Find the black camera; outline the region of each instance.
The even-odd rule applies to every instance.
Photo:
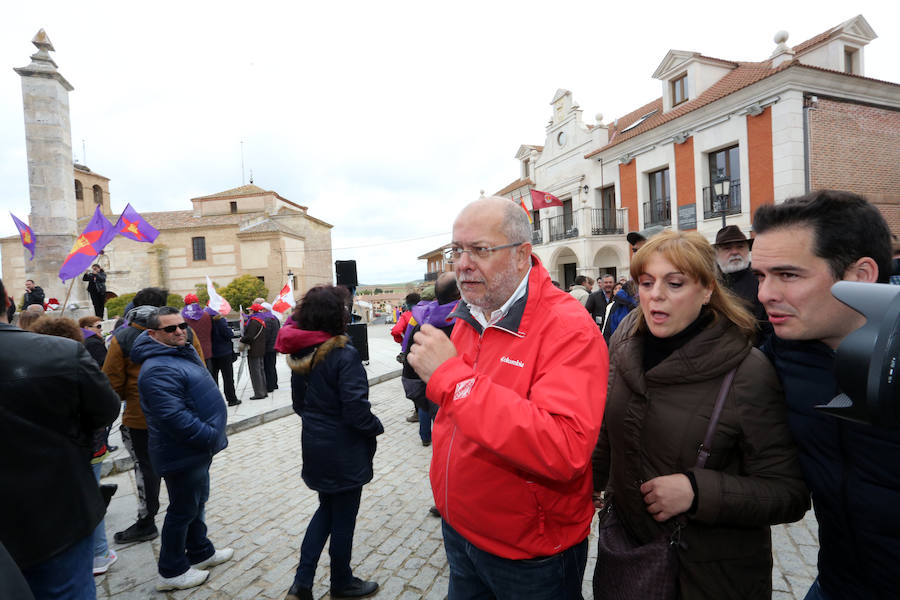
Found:
[[[835,374],[841,393],[825,405],[815,407],[837,417],[889,428],[900,428],[900,403],[898,399],[900,366],[900,286],[880,284],[839,281],[832,286],[831,293],[840,301],[866,317],[866,323],[846,337],[836,350]]]

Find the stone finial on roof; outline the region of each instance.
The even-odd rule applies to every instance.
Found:
[[[57,70],[57,65],[49,53],[55,49],[44,29],[40,29],[31,41],[37,47],[38,51],[30,56],[32,62],[28,66],[13,69],[23,77],[34,76],[55,79],[68,91],[72,91],[74,89],[71,85]]]
[[[58,67],[51,57],[48,52],[55,51],[54,47],[48,36],[42,27],[37,33],[32,40],[32,43],[38,48],[38,52],[30,57],[35,63],[49,63],[53,65],[53,67]]]
[[[780,30],[775,35],[773,39],[777,45],[770,58],[772,61],[772,67],[776,67],[784,62],[793,60],[794,53],[790,47],[786,43],[789,37],[789,33],[784,30]]]

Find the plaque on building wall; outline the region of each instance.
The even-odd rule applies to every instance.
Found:
[[[678,206],[678,230],[693,230],[697,229],[696,210],[696,205],[694,204]]]

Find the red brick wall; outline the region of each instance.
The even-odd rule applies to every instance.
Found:
[[[747,116],[748,150],[748,164],[750,191],[750,215],[753,215],[758,207],[764,204],[770,204],[774,202],[774,176],[771,107],[767,107],[759,116]]]
[[[872,202],[892,204],[900,198],[900,111],[820,98],[815,108],[809,110],[810,165],[810,190],[825,189],[841,189],[867,196]]]
[[[689,137],[686,142],[679,144],[674,144],[675,165],[676,179],[676,190],[679,206],[695,204],[697,200],[694,173],[694,148],[693,137]]]
[[[639,230],[639,224],[637,194],[636,162],[633,159],[628,165],[619,164],[619,178],[621,202],[621,208],[628,208],[628,231],[635,231]]]

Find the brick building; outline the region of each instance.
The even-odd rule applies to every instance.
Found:
[[[598,114],[595,124],[583,124],[581,110],[568,90],[558,90],[551,101],[552,115],[543,146],[521,145],[516,155],[522,167],[518,178],[497,193],[517,201],[534,188],[559,196],[564,206],[534,212],[534,249],[554,278],[570,286],[577,273],[595,277],[599,272],[626,273],[630,254],[625,233],[654,225],[683,230],[696,229],[712,240],[724,221],[749,233],[753,211],[762,204],[776,202],[820,188],[839,188],[863,194],[880,207],[894,231],[900,230],[900,85],[865,77],[865,48],[877,35],[861,14],[791,48],[785,31],[775,35],[776,48],[767,59],[757,62],[726,60],[688,51],[670,50],[652,74],[662,87],[660,97],[608,123]],[[716,196],[713,185],[724,179],[731,185],[728,195]]]
[[[269,291],[269,300],[273,299],[291,274],[297,298],[315,284],[332,282],[331,225],[308,214],[308,209],[271,191],[252,184],[210,195],[191,199],[193,210],[156,212],[144,211],[137,207],[142,216],[161,233],[153,245],[140,243],[118,236],[108,246],[98,262],[107,270],[107,291],[117,294],[132,292],[149,285],[164,286],[174,293],[183,295],[195,291],[195,283],[205,283],[206,274],[218,285],[225,285],[237,276],[251,274],[264,281]],[[74,168],[76,207],[79,231],[84,228],[98,203],[112,223],[119,217],[110,211],[109,179],[77,163]],[[25,281],[25,255],[18,235],[0,239],[3,281],[16,282]],[[6,284],[13,290],[18,286]]]

